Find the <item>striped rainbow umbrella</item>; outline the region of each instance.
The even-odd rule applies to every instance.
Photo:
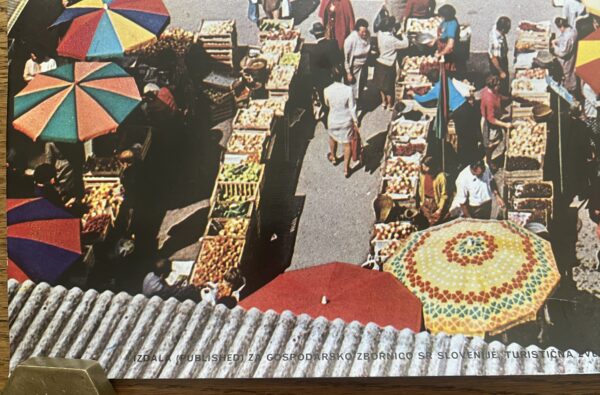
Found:
[[[70,142],[85,141],[116,130],[118,126],[141,101],[141,97],[134,79],[116,64],[101,62],[78,62],[78,63],[65,65],[53,70],[39,74],[20,92],[14,98],[14,128],[22,132],[34,140],[41,139],[47,141]]]
[[[115,57],[121,56],[127,51],[138,47],[155,39],[169,23],[170,17],[168,12],[161,0],[83,0],[67,8],[52,26],[56,26],[64,23],[71,22],[69,29],[61,41],[57,49],[58,54],[64,56],[82,60]]]
[[[81,257],[80,232],[80,219],[74,217],[62,208],[56,206],[47,200],[42,198],[33,199],[7,199],[7,232],[8,262],[7,271],[8,277],[22,282],[29,279],[35,282],[44,282],[55,283],[65,271]]]
[[[600,67],[600,29],[599,29],[579,41],[578,46],[576,62],[576,74],[584,81],[589,84],[596,93],[600,93],[600,74],[598,71]]]

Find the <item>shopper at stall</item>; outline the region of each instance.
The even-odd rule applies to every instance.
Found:
[[[562,77],[561,84],[570,92],[576,95],[577,85],[577,78],[575,73],[577,38],[577,32],[568,22],[565,18],[556,17],[555,24],[560,32],[559,36],[551,42],[552,46],[552,51],[557,58],[562,70]]]
[[[488,165],[494,172],[499,166],[494,162],[504,153],[506,146],[504,129],[512,129],[512,123],[501,120],[505,114],[502,105],[502,100],[507,99],[500,94],[501,82],[499,77],[495,75],[490,75],[486,80],[486,86],[481,92],[481,114],[483,119],[482,134],[485,153]]]
[[[585,6],[581,0],[564,0],[563,12],[563,16],[567,21],[570,26],[575,27],[577,19],[582,16],[585,16],[587,13]]]
[[[155,262],[153,270],[145,276],[143,281],[142,292],[146,297],[150,298],[156,296],[165,299],[173,297],[181,301],[189,299],[195,302],[201,302],[200,291],[196,286],[186,285],[184,280],[179,280],[173,285],[169,285],[166,281],[172,270],[172,264],[170,260],[166,259],[160,259]]]
[[[444,59],[444,63],[447,71],[455,72],[457,60],[455,51],[460,38],[460,26],[456,17],[456,9],[447,3],[439,8],[438,13],[443,19],[443,21],[438,30],[438,35],[436,56]]]
[[[351,141],[353,134],[358,132],[358,119],[356,113],[356,107],[353,92],[351,87],[344,84],[338,79],[324,90],[324,96],[325,102],[329,109],[327,124],[329,137],[329,150],[327,157],[330,162],[335,165],[338,163],[337,154],[337,145],[342,143],[343,149],[344,174],[347,179],[350,175],[351,149]]]
[[[343,49],[345,40],[355,27],[355,18],[351,0],[321,0],[319,15],[325,28],[325,38],[336,40],[340,49]]]
[[[433,17],[435,12],[436,4],[436,0],[408,0],[404,9],[404,19],[405,21],[409,18],[427,19]]]
[[[275,19],[279,19],[281,11],[281,0],[262,0],[263,9],[267,17],[268,18]]]
[[[164,87],[160,88],[159,86],[153,83],[149,83],[144,87],[143,94],[143,107],[147,115],[154,124],[160,127],[170,126],[173,119],[181,115],[181,112],[178,107],[175,98],[169,89],[170,88]]]
[[[444,221],[447,218],[449,198],[447,188],[447,180],[446,175],[442,170],[437,162],[430,156],[426,156],[421,163],[421,171],[419,180],[418,195],[419,208],[421,213],[428,221],[430,225],[434,225]]]
[[[127,213],[127,230],[130,230],[134,217],[134,211],[137,206],[137,201],[139,194],[138,190],[139,174],[139,159],[135,149],[128,149],[121,152],[117,157],[122,169],[120,176],[121,184],[123,188],[123,201],[121,205],[121,211]]]
[[[313,86],[317,93],[321,106],[325,106],[323,92],[325,88],[333,83],[332,73],[339,75],[342,70],[343,56],[341,51],[337,45],[336,41],[325,37],[325,28],[321,22],[315,22],[310,31],[317,41],[315,45],[309,48],[307,51],[309,55],[310,70]]]
[[[453,208],[459,207],[462,215],[467,218],[486,219],[491,219],[492,205],[492,199],[495,199],[500,208],[504,208],[505,204],[499,193],[496,183],[490,170],[485,164],[484,160],[478,160],[465,168],[458,176],[456,180],[456,195],[452,205]]]
[[[61,197],[56,187],[56,172],[53,166],[46,163],[42,163],[35,168],[33,176],[34,184],[34,194],[35,196],[44,198],[59,207],[66,207],[65,203]],[[70,206],[74,202],[69,202]]]
[[[352,88],[354,98],[359,106],[362,91],[366,85],[368,75],[367,60],[371,50],[370,36],[368,28],[368,22],[362,18],[356,21],[355,29],[346,39],[344,45],[344,63],[346,74],[346,79]]]
[[[395,25],[395,19],[392,17],[383,17],[380,26],[380,30],[377,34],[377,40],[379,55],[376,60],[373,81],[375,87],[379,90],[384,110],[385,109],[393,110],[395,92],[396,74],[396,61],[399,51],[408,48],[409,44],[407,37],[396,37],[392,31]]]
[[[499,77],[501,82],[500,92],[504,95],[509,95],[509,68],[507,34],[508,34],[511,28],[511,20],[505,16],[501,16],[497,21],[495,26],[490,33],[489,38],[488,53],[491,73]]]
[[[598,119],[598,110],[600,106],[600,95],[596,94],[596,93],[590,85],[584,82],[582,85],[582,95],[584,99],[584,110],[585,114],[586,122],[594,134],[600,135],[600,125]]]
[[[53,166],[56,172],[56,187],[63,201],[66,202],[73,200],[78,201],[84,196],[83,172],[84,158],[84,151],[82,144],[53,142],[47,142],[45,145],[45,162]]]
[[[35,75],[39,73],[41,68],[40,63],[42,61],[42,57],[40,55],[40,51],[37,49],[33,49],[30,54],[30,58],[26,62],[24,67],[23,78],[26,83],[32,80],[35,76]]]

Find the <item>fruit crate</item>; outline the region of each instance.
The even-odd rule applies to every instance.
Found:
[[[416,206],[416,202],[418,179],[414,177],[410,179],[410,190],[404,193],[397,193],[387,192],[388,186],[397,179],[391,178],[387,178],[382,180],[381,190],[381,194],[389,196],[392,200],[402,202],[404,206],[409,206],[411,207]]]
[[[198,29],[198,41],[206,48],[234,48],[237,44],[237,32],[235,20],[202,20]]]
[[[264,118],[264,121],[259,123],[253,122],[247,122],[243,119],[247,113],[254,112],[252,110],[245,108],[238,110],[233,120],[232,125],[234,131],[259,131],[266,132],[269,134],[271,134],[275,117],[275,111],[269,108],[265,108],[261,109],[258,113],[257,118],[260,117]]]
[[[553,198],[515,198],[509,202],[513,211],[530,211],[538,215],[543,215],[546,220],[546,225],[550,223],[550,222],[553,217]]]
[[[554,193],[553,183],[549,181],[516,180],[508,184],[507,192],[509,201],[511,201],[515,198],[519,199],[532,198],[540,198],[553,199]]]
[[[386,158],[391,159],[399,157],[411,156],[418,152],[421,156],[425,156],[427,149],[427,143],[425,139],[415,139],[410,141],[406,143],[396,141],[392,139],[388,139],[384,152]]]
[[[265,164],[257,165],[258,169],[257,174],[257,179],[252,181],[242,180],[227,180],[223,179],[224,173],[227,167],[236,166],[234,167],[240,166],[240,167],[245,165],[244,163],[240,163],[236,164],[231,162],[227,163],[221,162],[217,178],[217,182],[227,185],[231,184],[234,185],[240,184],[243,185],[252,185],[257,184],[259,192],[263,188],[265,180]]]
[[[234,238],[239,239],[246,239],[250,229],[251,219],[245,218],[210,218],[203,237],[210,237],[217,236]],[[223,231],[227,232],[225,234],[219,233]],[[229,229],[235,229],[232,231]]]
[[[119,189],[120,194],[116,199],[117,204],[114,206],[106,207],[106,201],[104,207],[102,207],[104,214],[107,214],[111,216],[111,225],[114,225],[114,221],[115,221],[119,214],[120,208],[122,201],[123,189],[119,177],[92,177],[84,176],[83,183],[84,181],[84,190],[87,190],[89,188],[106,186],[108,188],[113,189],[113,187]],[[84,224],[85,224],[87,214],[84,214],[82,219]],[[85,195],[84,198],[85,201]]]
[[[226,149],[226,155],[233,154],[254,155],[258,155],[258,156],[262,162],[270,150],[271,142],[274,139],[265,132],[239,131],[234,131],[230,137]],[[240,143],[242,140],[249,141],[251,140],[257,143],[250,146],[245,146]],[[255,151],[254,148],[258,148]]]
[[[274,30],[278,30],[282,29],[286,30],[290,30],[294,29],[294,18],[288,18],[276,19],[264,18],[259,21],[258,27],[259,31],[259,38],[262,39],[266,36],[267,33]]]
[[[260,198],[260,188],[258,183],[246,182],[216,182],[210,201],[213,207],[218,203],[235,203],[250,202],[254,203],[254,207],[258,209]]]
[[[246,240],[220,236],[206,236],[201,239],[201,248],[189,278],[190,285],[201,286],[209,282],[218,283],[222,282],[226,273],[231,269],[240,267],[246,250]],[[229,259],[227,259],[227,254],[229,254]],[[224,244],[227,247],[223,248]]]

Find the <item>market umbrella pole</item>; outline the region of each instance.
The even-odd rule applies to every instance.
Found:
[[[558,151],[559,159],[559,169],[560,193],[563,194],[564,192],[563,164],[562,141],[562,98],[559,96],[557,96],[558,104],[558,143],[559,153]]]
[[[436,138],[441,142],[442,158],[442,171],[445,171],[445,141],[447,133],[448,105],[449,107],[448,98],[448,84],[445,67],[445,61],[443,56],[439,63],[440,67],[440,73],[439,80],[440,88],[435,124],[434,123]]]

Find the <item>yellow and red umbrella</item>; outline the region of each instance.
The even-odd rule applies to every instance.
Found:
[[[576,74],[584,81],[591,86],[596,93],[600,93],[600,29],[599,29],[579,41],[576,62]]]
[[[600,16],[600,0],[583,0],[583,4],[584,4],[588,13],[593,14]]]
[[[115,63],[95,62],[78,62],[79,63],[65,65],[53,70],[39,74],[20,92],[14,98],[14,128],[22,132],[34,140],[41,139],[47,141],[72,142],[84,141],[113,131],[142,100],[134,79]]]
[[[516,325],[535,319],[537,312],[558,283],[560,278],[550,243],[525,229],[509,221],[486,221],[470,219],[459,219],[449,223],[411,234],[395,256],[386,263],[385,270],[399,278],[422,302],[425,325],[432,333],[460,334],[483,337],[486,333],[496,334]]]

